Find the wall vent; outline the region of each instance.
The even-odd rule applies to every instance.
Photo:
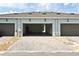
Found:
[[[31,22],[31,19],[28,20]]]
[[[46,22],[46,19],[43,20]]]
[[[6,23],[8,21],[7,17],[6,19]]]
[[[69,22],[69,19],[67,19],[67,22]]]

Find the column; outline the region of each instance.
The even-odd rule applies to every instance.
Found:
[[[21,23],[21,19],[18,19],[18,37],[21,37],[22,33],[22,29],[21,26],[22,28]]]
[[[60,23],[58,18],[56,21],[56,36],[60,36]]]
[[[18,36],[18,20],[16,18],[15,21],[16,19],[15,24],[15,36]]]
[[[55,23],[56,22],[52,23],[52,36],[55,36]]]

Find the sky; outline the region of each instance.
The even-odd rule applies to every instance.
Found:
[[[57,12],[70,13],[79,13],[79,3],[0,3],[0,14],[14,13],[18,13],[27,12]]]

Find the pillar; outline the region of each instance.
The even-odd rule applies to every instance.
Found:
[[[18,22],[18,36],[21,37],[22,35],[22,26],[21,19],[19,19]]]
[[[15,36],[18,36],[18,21],[19,20],[15,19],[16,20],[15,25]]]
[[[52,23],[52,36],[55,36],[55,23],[56,22]]]

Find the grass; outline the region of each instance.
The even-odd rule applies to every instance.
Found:
[[[8,39],[7,39],[3,42],[0,44],[0,51],[5,51],[13,44],[20,38],[18,37],[13,37]]]
[[[73,39],[65,38],[61,38],[59,39],[60,41],[61,42],[66,45],[69,46],[69,44],[72,48],[73,46],[72,51],[75,52],[79,52],[79,43],[75,41],[71,40]]]

